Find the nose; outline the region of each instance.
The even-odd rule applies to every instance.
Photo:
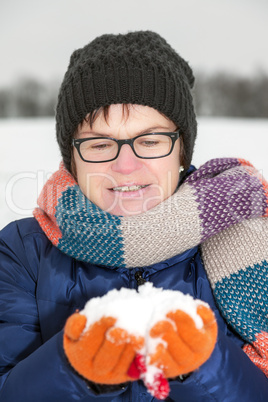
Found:
[[[128,144],[124,144],[121,148],[120,152],[116,160],[114,162],[113,160],[112,170],[115,172],[122,173],[120,174],[128,175],[132,173],[133,171],[141,169],[143,165],[142,163],[142,159],[141,159],[137,157],[136,156],[131,148]]]

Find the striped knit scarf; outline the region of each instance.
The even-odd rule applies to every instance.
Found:
[[[164,260],[200,244],[205,267],[218,307],[226,320],[245,341],[244,350],[255,364],[268,376],[268,312],[267,297],[268,275],[268,192],[268,185],[252,165],[243,160],[233,159],[215,159],[206,163],[188,177],[175,194],[154,208],[140,215],[125,217],[112,215],[102,210],[88,200],[82,193],[77,183],[68,171],[61,165],[59,170],[48,181],[44,187],[38,201],[39,208],[35,208],[34,215],[51,242],[62,251],[76,259],[101,265],[115,267],[145,267]]]

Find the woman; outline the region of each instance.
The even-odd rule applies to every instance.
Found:
[[[140,368],[132,358],[139,349],[136,343],[126,357],[132,356],[126,368],[124,358],[109,375],[109,380],[98,375],[114,358],[113,344],[108,347],[106,330],[114,324],[97,321],[88,329],[92,336],[85,349],[70,346],[85,328],[72,314],[82,309],[87,301],[115,289],[136,289],[146,281],[157,287],[186,293],[209,304],[206,315],[213,311],[217,321],[217,331],[214,323],[211,339],[209,329],[205,327],[205,339],[187,318],[182,330],[188,335],[180,349],[169,335],[173,329],[154,328],[155,334],[166,342],[159,350],[175,350],[169,361],[159,356],[158,366],[168,370],[173,358],[177,361],[181,352],[186,352],[182,369],[165,376],[169,381],[170,392],[167,401],[264,401],[268,399],[267,379],[265,375],[265,350],[256,355],[260,332],[265,342],[265,321],[258,321],[265,309],[265,299],[258,303],[261,293],[256,296],[257,303],[244,314],[245,299],[235,281],[249,273],[244,268],[250,265],[252,255],[261,261],[259,275],[252,276],[255,282],[266,277],[267,265],[263,256],[268,249],[267,240],[259,251],[260,236],[266,232],[267,188],[243,161],[232,159],[211,161],[196,171],[190,164],[196,135],[196,121],[190,90],[195,82],[190,67],[158,34],[151,32],[135,32],[124,35],[104,35],[73,53],[60,90],[56,115],[58,141],[64,162],[45,186],[33,218],[11,223],[1,233],[1,333],[1,401],[124,401],[154,401],[137,372]],[[99,338],[103,359],[96,369],[88,356]],[[201,356],[199,364],[189,365],[191,353]],[[197,333],[202,342],[200,347],[193,337]],[[234,239],[239,243],[233,250]],[[240,246],[245,250],[241,253],[237,252]],[[258,222],[263,231],[255,228]],[[204,352],[208,343],[210,352]]]

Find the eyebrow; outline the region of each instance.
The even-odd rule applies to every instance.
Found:
[[[136,136],[148,133],[152,133],[156,130],[171,130],[167,127],[161,126],[155,126],[145,129],[141,130],[135,133],[135,137]],[[113,135],[111,134],[106,134],[93,132],[89,132],[85,131],[84,133],[83,131],[78,134],[85,136],[83,135],[88,135],[94,137],[104,137],[113,138]],[[173,131],[176,129],[172,130]]]

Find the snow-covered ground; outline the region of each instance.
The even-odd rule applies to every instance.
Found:
[[[51,173],[57,170],[60,160],[60,155],[55,137],[55,125],[53,119],[10,119],[0,121],[0,139],[1,143],[0,152],[0,229],[12,220],[19,219],[31,215],[33,209],[36,205],[36,199],[45,181]],[[238,157],[250,160],[263,175],[268,178],[268,120],[234,119],[210,118],[199,118],[198,134],[193,161],[197,167],[209,159],[217,157]]]

